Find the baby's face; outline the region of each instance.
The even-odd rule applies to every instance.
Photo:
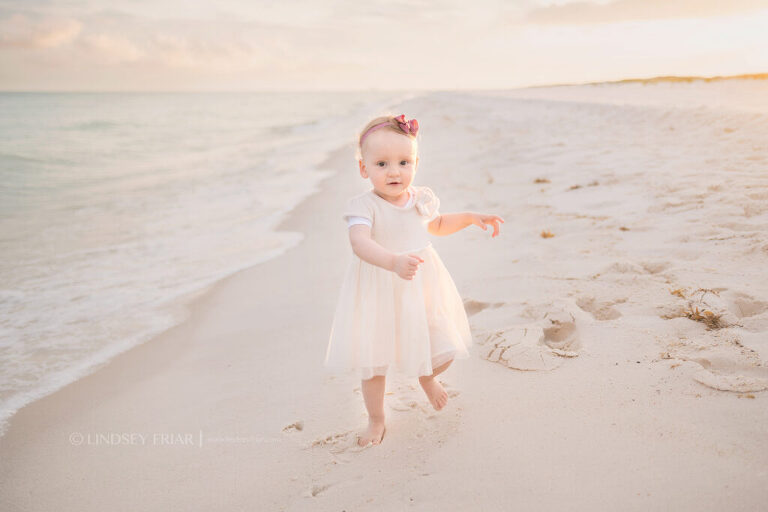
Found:
[[[391,199],[396,199],[405,192],[412,182],[417,169],[418,161],[416,140],[410,137],[384,129],[380,129],[369,134],[364,140],[363,147],[361,148],[362,158],[359,162],[361,177],[370,179],[375,191],[381,196]]]

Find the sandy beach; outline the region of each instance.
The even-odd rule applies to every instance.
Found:
[[[539,91],[533,100],[520,93],[431,93],[402,103],[395,109],[419,120],[422,139],[416,184],[430,186],[441,199],[441,213],[466,210],[498,214],[506,220],[497,239],[475,226],[433,241],[463,297],[476,344],[470,359],[457,362],[439,377],[450,396],[446,408],[434,412],[416,381],[389,376],[385,398],[388,430],[382,445],[356,450],[354,435],[367,424],[359,380],[329,373],[322,365],[337,293],[351,252],[341,215],[346,198],[370,187],[358,174],[352,145],[338,148],[321,167],[335,172],[281,223],[279,230],[303,233],[306,239],[282,255],[221,280],[189,304],[189,320],[122,354],[97,371],[19,410],[0,442],[0,509],[5,511],[172,510],[574,510],[714,510],[749,511],[763,509],[768,498],[768,280],[768,146],[768,113],[657,105],[591,103],[584,100],[554,101]]]

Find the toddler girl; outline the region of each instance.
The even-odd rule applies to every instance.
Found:
[[[440,201],[430,188],[412,185],[418,165],[417,142],[418,122],[402,115],[377,117],[362,130],[358,143],[360,176],[371,181],[372,189],[349,199],[344,216],[349,225],[349,235],[353,256],[344,278],[332,325],[324,366],[355,370],[362,381],[362,391],[369,416],[368,429],[357,439],[360,446],[381,443],[385,430],[383,401],[387,369],[391,364],[404,375],[417,377],[434,409],[441,410],[447,402],[447,394],[435,377],[446,369],[455,358],[467,358],[472,341],[469,325],[461,297],[445,266],[430,242],[429,235],[446,236],[474,224],[487,231],[486,223],[494,227],[492,238],[498,235],[502,217],[470,212],[438,213]]]

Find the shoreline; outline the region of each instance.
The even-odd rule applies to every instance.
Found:
[[[228,274],[217,278],[197,289],[185,291],[159,304],[157,308],[158,314],[168,315],[169,319],[166,326],[146,337],[145,341],[131,344],[126,348],[117,352],[106,359],[89,365],[77,373],[75,378],[65,384],[52,384],[43,386],[41,391],[35,393],[36,397],[28,401],[16,409],[0,426],[0,439],[4,436],[15,416],[24,408],[100,370],[111,363],[114,359],[139,346],[152,342],[172,329],[186,322],[195,315],[195,311],[206,306],[194,306],[199,302],[205,302],[205,297],[226,280],[252,268],[279,257],[289,250],[301,244],[305,234],[298,231],[292,232],[300,234],[301,238],[298,242],[281,249],[277,255],[268,255],[261,260],[243,267]],[[291,232],[286,229],[281,229],[290,218],[296,208],[320,191],[321,183],[332,175],[324,178],[320,177],[315,190],[303,198],[289,210],[282,213],[282,220],[272,228],[274,232]],[[324,166],[333,160],[334,153],[339,152],[343,146],[328,151],[327,155],[316,167],[319,173],[328,172]],[[52,387],[56,388],[50,391],[44,391]]]
[[[254,276],[269,274],[264,268],[272,266],[280,267],[279,261],[290,255],[297,259],[311,236],[303,231],[303,226],[312,226],[312,220],[307,221],[307,213],[317,210],[317,203],[330,204],[329,199],[322,198],[330,192],[339,197],[352,194],[354,181],[346,179],[344,187],[336,177],[341,171],[337,165],[349,159],[355,150],[347,144],[329,151],[327,158],[317,167],[321,171],[335,171],[318,182],[317,190],[294,207],[274,228],[279,231],[299,231],[305,235],[303,240],[277,257],[240,270],[188,295],[185,303],[184,297],[170,302],[169,307],[185,311],[186,318],[147,341],[122,352],[89,374],[53,392],[22,407],[9,420],[5,434],[0,439],[0,459],[8,462],[0,467],[0,481],[10,482],[3,474],[12,469],[16,458],[22,456],[25,447],[29,447],[51,434],[51,430],[63,424],[69,424],[70,417],[88,418],[93,405],[104,406],[117,395],[147,384],[169,370],[194,349],[186,339],[200,338],[201,326],[211,314],[211,310],[221,307],[222,296],[246,283],[254,283],[258,278]],[[125,424],[134,424],[129,428],[99,428],[94,430],[117,432],[147,430],[126,419]],[[317,364],[321,367],[323,347],[316,347],[318,352]],[[334,206],[340,215],[343,206],[338,201]],[[237,356],[237,350],[244,348],[236,345],[230,355]],[[109,414],[104,414],[105,425],[111,423]],[[268,297],[262,296],[259,300],[268,306]],[[308,216],[317,222],[319,216]],[[337,234],[343,234],[343,230],[335,229]],[[162,433],[165,427],[160,426],[157,430]],[[67,442],[65,436],[57,440]],[[199,429],[191,429],[196,435]],[[338,279],[328,280],[334,284]],[[186,434],[188,429],[179,429]],[[334,243],[335,247],[345,247]],[[328,217],[335,219],[329,212]]]
[[[299,243],[287,248],[279,254],[268,259],[238,270],[228,275],[218,279],[199,289],[187,292],[168,301],[163,305],[163,309],[179,316],[180,320],[173,325],[154,335],[146,341],[130,347],[126,350],[97,365],[95,370],[78,378],[62,387],[23,406],[14,413],[8,420],[8,430],[18,414],[28,407],[63,390],[72,385],[101,371],[106,371],[113,361],[142,346],[151,344],[171,336],[171,332],[198,317],[207,307],[220,288],[225,287],[230,281],[240,279],[241,274],[249,272],[256,268],[282,256],[287,252],[296,249],[304,243],[303,238]],[[274,227],[275,231],[290,232],[300,232],[305,239],[307,234],[301,232],[297,211],[301,209],[302,205],[311,200],[322,191],[326,182],[336,177],[333,173],[318,182],[317,190],[303,199],[284,215],[282,220]],[[350,151],[349,144],[328,151],[328,155],[317,167],[318,171],[333,170],[330,166],[340,159],[341,155],[348,155]]]

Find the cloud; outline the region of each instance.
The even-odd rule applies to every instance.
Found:
[[[123,36],[104,33],[87,34],[82,37],[81,43],[84,48],[95,51],[110,63],[131,62],[136,61],[142,58],[146,55],[145,51],[136,44]]]
[[[148,52],[152,58],[172,67],[218,69],[222,70],[249,67],[259,63],[259,57],[264,57],[258,49],[255,42],[232,35],[214,39],[184,35],[159,33],[154,35],[148,42]]]
[[[768,62],[765,52],[768,0],[732,0],[728,3],[711,0],[495,0],[482,0],[471,5],[461,0],[372,0],[365,2],[346,0],[271,2],[264,0],[229,0],[223,4],[174,0],[112,0],[107,3],[90,0],[0,0],[0,89],[181,90],[351,88],[401,88],[404,75],[414,87],[505,87],[549,82],[582,81],[674,72],[717,74],[726,69],[739,70],[730,55],[740,48],[744,52],[736,62],[748,71]],[[623,21],[676,19],[680,22],[618,24]],[[692,23],[685,18],[706,18]]]
[[[75,39],[80,33],[83,27],[82,23],[74,19],[67,19],[47,18],[33,19],[22,14],[15,14],[0,20],[0,48],[54,48],[65,44]]]
[[[663,19],[715,17],[768,9],[768,0],[731,0],[727,2],[720,0],[616,0],[611,2],[600,4],[582,1],[536,8],[529,11],[524,21],[535,24],[575,25],[582,24],[594,24]]]

